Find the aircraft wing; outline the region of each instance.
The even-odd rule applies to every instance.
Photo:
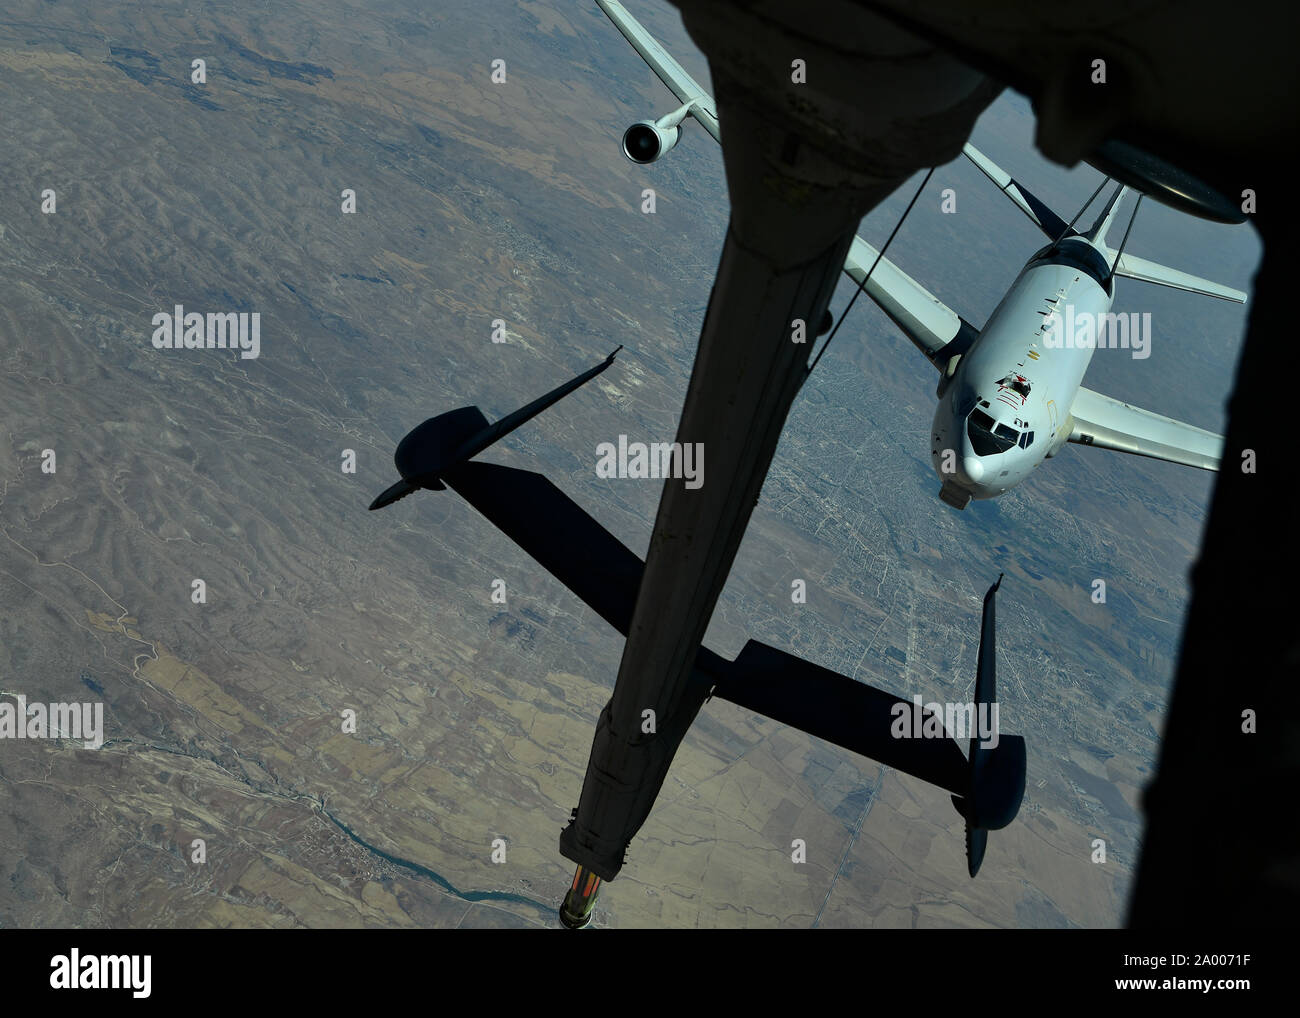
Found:
[[[595,0],[598,5],[648,65],[683,104],[694,103],[691,113],[715,140],[721,142],[715,100],[680,65],[617,0]]]
[[[1115,271],[1117,275],[1244,304],[1248,295],[1241,290],[1170,268],[1126,252],[1120,255]],[[1113,260],[1115,251],[1108,248],[1108,258]]]
[[[1069,228],[1059,216],[1000,167],[968,142],[963,148],[963,153],[982,172],[1050,239],[1054,241],[1064,235]]]
[[[860,286],[868,272],[872,272],[863,290],[938,369],[943,370],[952,356],[967,350],[979,331],[885,257],[877,261],[880,252],[860,237],[855,235],[843,270]],[[695,102],[691,112],[715,140],[721,142],[715,101],[617,0],[595,0],[599,6],[657,75],[682,103]],[[986,173],[1003,172],[971,148],[984,163],[977,162]],[[1020,195],[1013,182],[1009,185],[999,184],[1009,195]],[[1030,195],[1028,199],[1048,217],[1053,214]],[[1029,205],[1022,205],[1032,217]]]
[[[887,258],[882,258],[876,263],[879,252],[859,236],[854,237],[845,265],[845,272],[860,286],[866,277],[864,291],[936,367],[943,370],[952,355],[965,352],[978,334],[977,330]]]
[[[1073,427],[1069,442],[1096,446],[1209,470],[1218,470],[1223,448],[1223,437],[1081,387],[1076,395],[1072,409]]]

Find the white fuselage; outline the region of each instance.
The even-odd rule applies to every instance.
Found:
[[[1111,309],[1114,286],[1101,284],[1107,277],[1104,256],[1083,238],[1070,238],[1057,248],[1040,251],[1024,268],[968,351],[958,360],[954,374],[942,382],[932,430],[932,462],[941,480],[977,500],[996,497],[1019,483],[1068,440],[1072,426],[1070,410],[1092,357],[1093,345],[1061,340],[1063,320],[1082,321],[1086,315],[1097,321]],[[1059,316],[1053,335],[1052,314]]]

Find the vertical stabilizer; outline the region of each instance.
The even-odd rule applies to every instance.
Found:
[[[1083,236],[1101,250],[1106,250],[1105,243],[1107,233],[1117,214],[1123,198],[1128,194],[1130,189],[1126,186],[1121,186],[1116,191],[1094,224]]]

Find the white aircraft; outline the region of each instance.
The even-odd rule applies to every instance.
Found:
[[[1150,335],[1130,331],[1129,316],[1111,314],[1116,275],[1243,303],[1246,293],[1124,253],[1127,230],[1118,250],[1106,245],[1107,233],[1129,188],[1119,187],[1091,228],[1081,235],[969,143],[962,152],[1053,241],[1032,256],[981,331],[963,319],[864,240],[855,236],[844,269],[941,373],[931,446],[932,462],[941,481],[940,499],[961,510],[973,499],[995,498],[1016,485],[1070,441],[1217,471],[1222,452],[1222,436],[1107,397],[1081,385],[1097,344],[1131,347],[1140,357]],[[718,142],[720,138],[715,101],[617,0],[595,1],[681,103],[679,109],[659,119],[636,122],[623,134],[623,154],[636,163],[655,162],[678,142],[684,118],[691,116]]]

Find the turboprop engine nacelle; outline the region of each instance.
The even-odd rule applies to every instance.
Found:
[[[625,131],[622,141],[622,149],[625,156],[635,163],[646,164],[656,161],[676,145],[680,137],[680,125],[694,103],[688,103],[656,121],[646,120],[636,122]]]

